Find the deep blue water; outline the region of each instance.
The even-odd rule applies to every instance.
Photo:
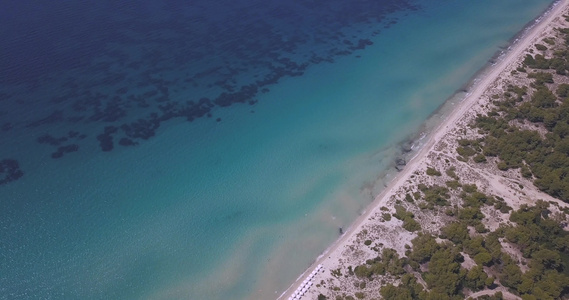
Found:
[[[418,130],[427,117],[467,81],[526,24],[543,12],[552,2],[544,0],[464,1],[457,0],[247,1],[102,1],[8,1],[0,11],[0,206],[0,299],[249,299],[276,298],[338,234],[338,227],[347,227],[382,188],[381,178],[399,153],[396,144]]]

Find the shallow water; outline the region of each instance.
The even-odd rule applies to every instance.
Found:
[[[0,298],[189,299],[275,299],[338,235],[338,227],[346,228],[382,188],[384,177],[398,151],[396,144],[418,130],[427,117],[468,80],[528,22],[545,10],[552,1],[440,1],[352,1],[348,8],[343,1],[291,1],[286,4],[262,1],[195,1],[133,2],[88,1],[43,5],[14,4],[0,15],[0,36],[7,46],[0,56],[0,159],[16,159],[23,176],[0,186]],[[4,167],[0,179],[9,172]]]

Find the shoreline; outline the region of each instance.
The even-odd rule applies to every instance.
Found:
[[[559,0],[554,2],[537,17],[531,21],[517,34],[511,40],[504,50],[497,51],[495,55],[488,60],[488,64],[475,73],[470,80],[452,95],[435,111],[431,114],[415,134],[397,144],[401,152],[399,155],[409,159],[400,172],[391,173],[388,169],[384,177],[388,177],[390,173],[394,175],[382,191],[352,223],[339,238],[318,256],[309,268],[304,271],[277,299],[288,299],[307,276],[320,265],[324,267],[322,273],[323,279],[331,277],[327,271],[343,257],[342,250],[350,246],[350,242],[365,226],[374,221],[372,216],[379,211],[381,206],[394,196],[409,178],[411,174],[428,161],[428,155],[440,141],[452,131],[459,127],[458,123],[491,87],[493,82],[497,81],[508,68],[517,62],[528,48],[547,28],[554,20],[561,16],[569,4],[569,0]],[[404,145],[418,146],[418,150],[413,149],[407,152],[402,149]],[[300,299],[311,299],[308,294]],[[466,94],[460,96],[461,92]]]
[[[400,142],[395,145],[402,150],[404,145],[408,144],[412,146],[420,146],[419,151],[425,144],[417,143],[425,138],[429,138],[455,109],[457,105],[460,105],[466,98],[470,97],[471,92],[483,79],[486,76],[511,52],[513,48],[529,34],[530,34],[534,27],[542,23],[543,18],[548,16],[556,7],[565,0],[556,0],[550,5],[537,17],[528,23],[515,35],[510,39],[505,47],[495,52],[485,65],[473,74],[469,80],[459,88],[450,96],[435,110],[430,114],[417,131],[411,134]],[[411,154],[416,153],[410,157],[412,159],[419,153],[413,149],[407,152],[401,150],[400,156],[407,158],[407,154]]]

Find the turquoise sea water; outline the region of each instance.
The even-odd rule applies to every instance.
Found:
[[[8,23],[0,33],[12,53],[2,54],[0,77],[0,159],[15,159],[24,176],[0,186],[0,299],[270,299],[278,297],[308,265],[338,237],[338,227],[346,228],[382,188],[384,174],[392,169],[398,143],[416,132],[430,115],[467,82],[528,23],[552,4],[546,0],[462,1],[413,1],[387,10],[394,2],[388,1],[370,11],[383,16],[381,21],[355,10],[352,17],[339,18],[342,2],[300,1],[284,6],[277,2],[271,6],[251,1],[189,5],[179,2],[108,4],[82,3],[92,11],[84,12],[80,3],[36,8],[15,5],[2,15]],[[21,27],[37,27],[50,20],[43,10],[51,10],[67,18],[35,36]],[[225,91],[234,100],[242,96],[233,93],[256,81],[259,90],[227,107],[219,97]],[[203,114],[179,113],[204,97],[220,100]],[[112,16],[100,22],[95,17],[110,11]],[[57,150],[66,145],[76,145],[78,151]],[[138,145],[121,146],[121,137]],[[258,83],[275,75],[279,82]],[[140,121],[136,131],[123,126]],[[363,0],[351,9],[367,9]],[[365,47],[350,48],[362,39]],[[113,149],[104,148],[110,135]],[[49,37],[54,31],[68,38]],[[244,42],[239,38],[247,33],[253,35]],[[6,162],[0,175],[9,174]]]

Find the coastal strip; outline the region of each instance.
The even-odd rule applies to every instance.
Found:
[[[372,235],[375,242],[381,241],[381,247],[394,249],[403,256],[410,241],[418,235],[403,228],[398,220],[385,220],[384,215],[394,213],[397,199],[405,195],[408,186],[415,181],[430,179],[423,174],[425,169],[441,167],[441,157],[452,157],[451,150],[459,139],[469,132],[468,126],[473,121],[477,114],[487,112],[489,102],[494,91],[504,89],[501,85],[511,77],[512,73],[523,60],[529,49],[536,43],[553,32],[557,26],[566,24],[563,15],[568,13],[569,0],[562,0],[557,2],[542,16],[498,59],[496,63],[480,76],[465,97],[430,135],[419,151],[395,177],[381,194],[377,196],[366,212],[358,218],[348,230],[297,279],[278,299],[317,299],[320,294],[326,295],[332,282],[341,276],[334,272],[348,266],[361,264],[378,254],[363,245],[362,240]],[[465,174],[462,178],[468,183],[478,184],[484,190],[491,190],[505,199],[512,208],[519,208],[525,199],[542,199],[557,203],[562,207],[566,204],[540,191],[529,182],[525,182],[524,197],[509,185],[513,178],[491,169],[478,170],[472,171],[467,164],[453,161],[450,163],[458,165],[460,174]],[[442,224],[434,218],[432,222],[423,222],[424,229],[434,231],[438,230]],[[500,219],[489,227],[499,227]],[[308,282],[310,287],[299,295]],[[514,182],[524,181],[520,179]]]

